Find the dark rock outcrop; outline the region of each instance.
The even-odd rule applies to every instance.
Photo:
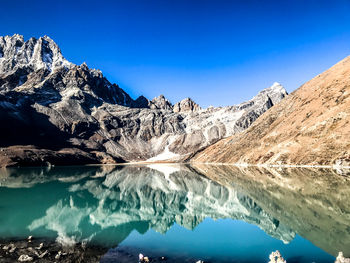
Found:
[[[156,109],[172,111],[172,107],[173,107],[169,100],[164,97],[164,95],[160,95],[149,102],[149,108],[152,109]]]
[[[181,101],[177,103],[173,106],[173,111],[176,112],[184,112],[193,111],[197,111],[201,110],[201,107],[197,104],[190,98],[186,98]]]

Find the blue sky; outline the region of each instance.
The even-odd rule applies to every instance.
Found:
[[[282,83],[290,93],[305,82],[350,54],[350,0],[336,1],[309,0],[259,1],[183,0],[135,1],[131,0],[117,1],[92,0],[78,1],[6,1],[0,0],[0,35],[22,34],[27,39],[32,36],[39,37],[47,34],[58,43],[65,57],[77,65],[85,61],[89,67],[100,69],[110,81],[118,84],[134,98],[142,94],[149,98],[163,94],[174,103],[189,96],[204,107],[211,105],[218,106],[230,105],[250,99],[260,90],[269,86],[276,81]]]

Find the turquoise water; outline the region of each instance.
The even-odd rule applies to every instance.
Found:
[[[285,244],[281,241],[274,238],[270,237],[263,231],[256,226],[241,221],[228,219],[220,219],[216,221],[209,218],[203,221],[200,225],[193,230],[188,230],[176,224],[164,235],[158,233],[152,230],[142,235],[136,231],[132,232],[121,244],[123,246],[131,246],[139,248],[139,252],[149,252],[159,256],[164,255],[186,255],[206,261],[241,262],[268,262],[268,257],[271,251],[279,250],[284,257],[289,262],[335,262],[333,257],[315,246],[310,242],[297,235],[291,243]]]
[[[151,165],[153,166],[83,167],[25,168],[0,170],[0,238],[5,239],[25,238],[30,235],[53,239],[68,245],[83,241],[108,248],[130,248],[148,255],[200,259],[212,262],[268,262],[268,256],[272,251],[279,250],[288,262],[334,262],[334,258],[340,250],[348,255],[350,251],[350,210],[347,202],[350,192],[347,188],[348,179],[331,171],[315,171],[303,170],[284,172],[279,171],[280,178],[275,171],[245,171],[211,166],[199,167],[164,165]]]

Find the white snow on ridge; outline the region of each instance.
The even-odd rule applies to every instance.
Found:
[[[279,87],[284,87],[278,82],[274,82],[272,86],[269,88],[273,88],[271,89]]]
[[[166,146],[163,152],[159,154],[158,155],[148,159],[147,161],[151,162],[160,161],[168,160],[179,157],[181,155],[177,154],[173,153],[174,152],[169,151],[168,146]]]
[[[7,71],[15,69],[16,67],[27,66],[31,66],[36,70],[40,69],[45,68],[51,71],[59,67],[63,66],[67,68],[71,68],[74,64],[66,60],[61,53],[60,49],[54,41],[47,36],[36,39],[32,38],[26,41],[23,40],[23,36],[15,34],[16,35],[10,36],[0,37],[0,55],[1,63],[0,68],[0,72],[4,70]],[[17,46],[16,41],[18,41],[22,44]]]

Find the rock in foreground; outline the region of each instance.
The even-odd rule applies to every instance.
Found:
[[[95,263],[100,262],[101,257],[109,250],[106,248],[95,246],[87,246],[82,243],[78,243],[71,246],[63,246],[55,241],[44,239],[35,239],[30,241],[26,240],[0,240],[0,262],[4,263],[21,262],[34,262],[43,263],[56,262],[67,263],[76,262]]]

